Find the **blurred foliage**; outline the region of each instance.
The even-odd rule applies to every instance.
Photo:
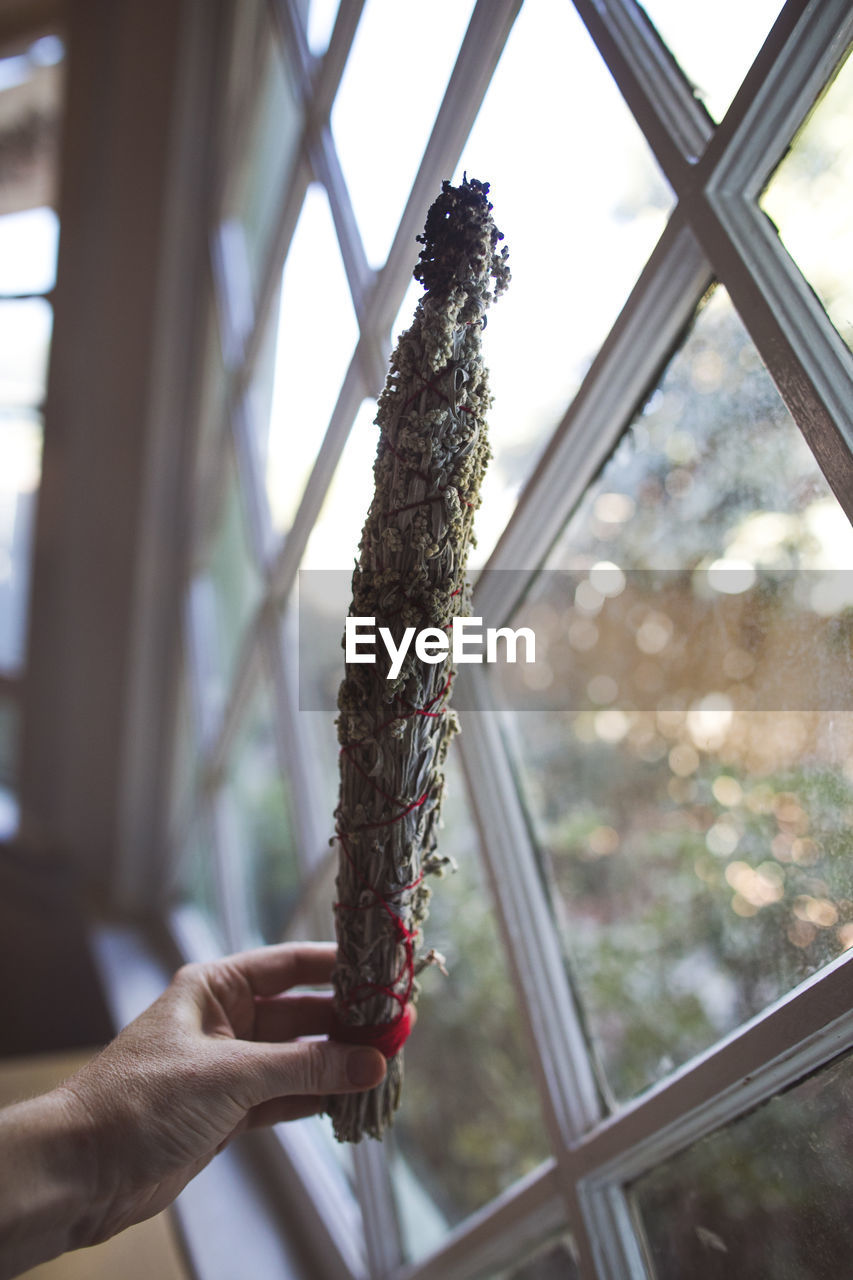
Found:
[[[849,1274],[853,1234],[849,1209],[853,1180],[853,1128],[848,1120],[853,1106],[853,1061],[848,1055],[719,1132],[703,1140],[637,1181],[633,1199],[645,1225],[648,1250],[657,1280],[726,1280],[734,1274],[741,1280],[813,1280]]]
[[[455,1223],[499,1194],[503,1189],[547,1158],[549,1152],[512,984],[498,935],[492,898],[482,878],[474,829],[464,806],[464,784],[450,756],[448,772],[451,781],[445,806],[441,850],[458,862],[458,870],[433,883],[433,894],[425,930],[427,941],[447,958],[448,979],[431,967],[420,976],[419,1024],[406,1047],[405,1103],[393,1126],[396,1146],[423,1188],[449,1223]]]
[[[253,926],[262,942],[281,941],[287,920],[296,903],[302,883],[290,798],[278,758],[273,711],[272,691],[262,682],[248,710],[229,765],[229,793],[239,827],[239,845],[245,878],[245,890]]]
[[[631,679],[676,665],[672,643],[679,633],[677,604],[652,595],[641,613],[654,619],[627,660],[625,686],[596,694],[599,710],[520,713],[508,721],[507,732],[560,930],[605,1090],[629,1098],[760,1010],[853,943],[853,876],[849,859],[853,810],[853,713],[749,710],[752,666],[732,638],[731,678],[712,699],[700,699],[680,663],[677,689],[668,684],[656,710],[633,710]],[[772,640],[784,645],[782,596],[798,591],[797,569],[847,565],[853,552],[850,527],[776,391],[723,289],[715,290],[659,384],[588,492],[545,567],[591,570],[603,561],[627,569],[683,570],[683,593],[690,593],[690,572],[727,557],[779,574],[763,617]],[[607,643],[596,599],[555,600],[547,573],[532,594],[570,634],[579,636],[577,664],[582,671],[590,649],[582,627],[594,622],[596,647]],[[844,663],[823,660],[821,677],[841,708],[846,705]],[[692,650],[697,669],[705,656],[704,647]],[[817,650],[805,653],[807,664],[818,665]]]

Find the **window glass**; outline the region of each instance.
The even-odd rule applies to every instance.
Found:
[[[264,386],[256,382],[253,399],[257,445],[273,526],[282,533],[290,527],[335,404],[358,337],[358,327],[326,193],[320,185],[312,184],[307,193],[284,268],[279,311],[273,322],[276,326],[271,407],[269,418],[259,412],[266,392]]]
[[[574,1242],[569,1232],[561,1232],[513,1262],[497,1270],[492,1269],[482,1275],[482,1280],[579,1280],[580,1274],[576,1258]]]
[[[206,724],[221,713],[229,684],[235,673],[237,660],[247,625],[261,597],[261,579],[249,545],[235,460],[229,449],[226,455],[216,530],[211,542],[206,569],[197,581],[194,597],[197,647],[202,650],[199,655],[203,704],[202,711]]]
[[[514,27],[453,180],[460,181],[463,173],[490,182],[496,222],[509,244],[512,281],[508,292],[489,313],[483,348],[495,402],[488,419],[493,455],[486,477],[475,527],[479,545],[472,563],[482,564],[514,509],[518,496],[661,233],[673,199],[634,120],[573,7],[544,0],[526,0]],[[408,327],[411,314],[399,317],[398,327]]]
[[[715,4],[713,22],[700,17],[695,8],[675,0],[643,0],[643,6],[693,85],[697,97],[704,102],[711,116],[718,121],[722,119],[782,7],[780,0],[750,0],[746,5],[737,0],[722,0]]]
[[[0,404],[11,405],[42,406],[45,395],[48,355],[53,318],[51,305],[40,297],[18,301],[0,301]]]
[[[215,851],[210,823],[205,813],[199,813],[186,830],[183,846],[179,854],[177,901],[191,904],[203,917],[221,954],[229,951],[223,926]]]
[[[384,264],[474,6],[471,0],[367,0],[330,119],[340,158],[369,262],[377,268]]]
[[[351,572],[358,557],[362,530],[373,495],[374,485],[373,471],[380,431],[374,424],[376,405],[375,400],[365,400],[357,415],[334,475],[321,511],[312,529],[300,568],[310,570],[339,570]]]
[[[0,696],[0,840],[10,839],[18,829],[19,813],[16,792],[16,779],[18,740],[18,725],[19,717],[17,704],[10,699]]]
[[[336,882],[338,863],[337,845],[328,848],[326,855],[314,871],[301,899],[288,920],[285,935],[287,940],[304,941],[335,941],[334,906],[337,897]],[[331,1118],[324,1114],[310,1119],[307,1124],[314,1132],[324,1156],[330,1156],[345,1175],[351,1188],[355,1186],[355,1175],[352,1144],[337,1142]],[[333,803],[327,810],[330,833],[332,828]],[[330,724],[332,720],[327,715],[325,723]],[[300,726],[304,718],[300,714]]]
[[[312,758],[330,822],[338,797],[338,745],[335,723],[338,689],[344,674],[344,656],[340,641],[352,597],[351,584],[353,567],[358,557],[361,532],[373,494],[373,468],[379,433],[373,422],[376,410],[375,400],[365,400],[357,415],[319,515],[313,527],[299,571],[297,598],[299,673],[298,677],[300,738]]]
[[[853,58],[848,57],[832,84],[818,102],[765,191],[760,204],[779,229],[782,241],[816,292],[841,336],[853,348],[853,163],[853,149],[850,145],[850,121],[853,114]]]
[[[58,218],[53,209],[43,207],[0,216],[0,292],[13,294],[42,293],[51,289],[55,279],[59,226]]]
[[[420,978],[419,1022],[405,1049],[405,1092],[390,1143],[393,1186],[408,1259],[418,1259],[435,1246],[449,1229],[546,1159],[549,1152],[512,986],[499,938],[493,904],[477,860],[477,837],[467,808],[464,782],[451,748],[446,768],[448,786],[439,852],[456,860],[458,871],[434,882],[429,916],[424,928],[425,946],[436,948],[446,958],[449,977],[430,967]]]
[[[321,56],[327,49],[339,8],[341,0],[310,0],[308,12],[307,35],[310,50],[316,56]]]
[[[181,844],[185,838],[196,803],[200,768],[199,738],[193,703],[187,681],[182,673],[179,685],[176,704],[177,712],[176,717],[170,828],[173,840]]]
[[[281,941],[287,920],[296,902],[301,880],[292,812],[291,798],[279,762],[271,688],[265,679],[258,683],[246,712],[229,759],[225,789],[232,818],[232,852],[244,890],[249,916],[247,943],[272,943]]]
[[[225,426],[225,414],[227,383],[223,361],[218,318],[211,298],[208,310],[200,393],[199,414],[196,450],[195,497],[198,521],[206,503],[209,499],[222,461],[221,443]]]
[[[15,670],[24,665],[31,551],[38,486],[41,472],[42,424],[37,413],[0,406],[0,669]]]
[[[260,89],[253,78],[250,87],[256,95],[253,101],[251,119],[248,123],[248,138],[235,138],[236,153],[225,204],[225,217],[237,219],[242,228],[253,293],[257,293],[268,265],[277,219],[287,180],[297,152],[303,124],[300,106],[277,40],[262,11],[258,16],[261,23],[260,50],[252,51],[250,29],[243,34],[246,44],[239,72],[244,78],[248,67],[252,76],[260,77]],[[241,101],[235,86],[235,110]]]
[[[717,1040],[853,943],[853,881],[849,816],[853,802],[853,714],[847,708],[846,642],[800,653],[795,672],[818,665],[830,711],[749,709],[756,680],[742,633],[701,636],[685,654],[678,647],[682,619],[692,607],[693,570],[721,561],[764,571],[769,589],[763,606],[770,658],[792,614],[815,615],[812,594],[799,604],[798,589],[816,567],[847,569],[853,560],[852,530],[762,365],[725,292],[718,288],[660,382],[575,513],[545,567],[587,570],[573,599],[559,596],[563,575],[541,575],[530,598],[545,637],[550,626],[569,638],[571,669],[554,671],[550,695],[559,707],[563,680],[586,678],[590,709],[519,712],[508,721],[508,734],[573,978],[583,1002],[593,1052],[614,1095],[628,1097]],[[596,566],[616,564],[632,630],[617,633],[625,655],[623,686],[599,687],[596,658],[611,647],[609,614],[594,586]],[[694,692],[706,646],[723,646],[721,687],[713,697]],[[646,596],[631,571],[648,567],[670,570],[663,598],[653,583]],[[846,635],[845,605],[836,624]]]
[[[63,95],[63,70],[64,48],[62,41],[56,34],[44,34],[34,40],[30,37],[4,48],[0,54],[0,115],[3,121],[4,141],[2,171],[0,175],[0,215],[55,205],[57,192],[59,124]]]
[[[633,1186],[633,1200],[644,1227],[655,1280],[711,1280],[724,1274],[790,1280],[846,1274],[853,1245],[853,1229],[849,1209],[853,1186],[849,1147],[849,1119],[853,1102],[853,1071],[849,1055],[646,1174]]]

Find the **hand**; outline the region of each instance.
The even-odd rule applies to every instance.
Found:
[[[286,944],[229,956],[215,963],[182,967],[161,997],[56,1093],[65,1099],[70,1126],[88,1167],[89,1208],[75,1233],[76,1246],[95,1243],[162,1210],[232,1137],[247,1127],[304,1117],[322,1110],[323,1095],[367,1090],[382,1081],[387,1064],[378,1050],[298,1037],[329,1034],[332,1023],[331,995],[284,995],[289,987],[329,983],[337,954],[333,945]]]

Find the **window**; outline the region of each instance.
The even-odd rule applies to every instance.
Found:
[[[11,836],[17,828],[18,731],[26,649],[31,558],[36,499],[40,481],[44,404],[53,312],[51,298],[55,276],[59,225],[55,207],[57,199],[57,156],[63,86],[64,44],[55,32],[36,29],[0,46],[0,840]]]
[[[726,1254],[768,1268],[757,1241],[785,1241],[791,1275],[838,1266],[851,1241],[837,1186],[850,1190],[836,1132],[850,1077],[849,958],[853,937],[853,720],[846,700],[850,602],[838,605],[835,650],[761,654],[762,672],[817,670],[825,701],[807,706],[755,701],[756,658],[741,639],[716,653],[725,687],[700,682],[711,640],[679,652],[691,582],[721,562],[761,574],[780,600],[805,574],[849,569],[853,504],[849,267],[851,150],[844,128],[853,19],[841,1],[751,4],[747,22],[686,23],[684,5],[628,0],[481,0],[473,5],[341,4],[255,1],[234,6],[211,244],[213,290],[193,491],[172,825],[176,930],[199,946],[190,918],[206,920],[214,948],[328,933],[335,857],[328,847],[336,785],[333,713],[316,709],[338,677],[321,653],[296,656],[299,611],[322,606],[299,598],[299,569],[348,570],[372,487],[371,402],[381,389],[391,338],[409,319],[416,235],[442,178],[465,171],[489,182],[515,277],[486,334],[495,395],[494,455],[480,519],[478,610],[498,624],[527,609],[569,642],[538,689],[539,709],[509,709],[494,679],[481,678],[451,762],[444,848],[459,857],[459,876],[437,888],[427,936],[449,953],[450,985],[429,974],[399,1122],[388,1143],[335,1151],[320,1120],[278,1135],[290,1169],[313,1188],[314,1226],[346,1275],[491,1276],[711,1277]],[[601,563],[619,567],[625,622],[617,625],[594,576]],[[802,1195],[796,1148],[807,1128],[814,1170]],[[609,648],[622,660],[623,684],[599,668]],[[346,1233],[326,1209],[325,1186],[345,1207]],[[813,595],[796,616],[805,624],[827,611]]]

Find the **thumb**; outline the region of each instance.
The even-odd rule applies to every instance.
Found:
[[[296,1095],[323,1095],[365,1091],[379,1084],[385,1077],[387,1066],[384,1056],[374,1048],[349,1046],[328,1040],[280,1043],[245,1043],[245,1073],[242,1082],[244,1090],[249,1095],[248,1106],[255,1106],[270,1099]]]

